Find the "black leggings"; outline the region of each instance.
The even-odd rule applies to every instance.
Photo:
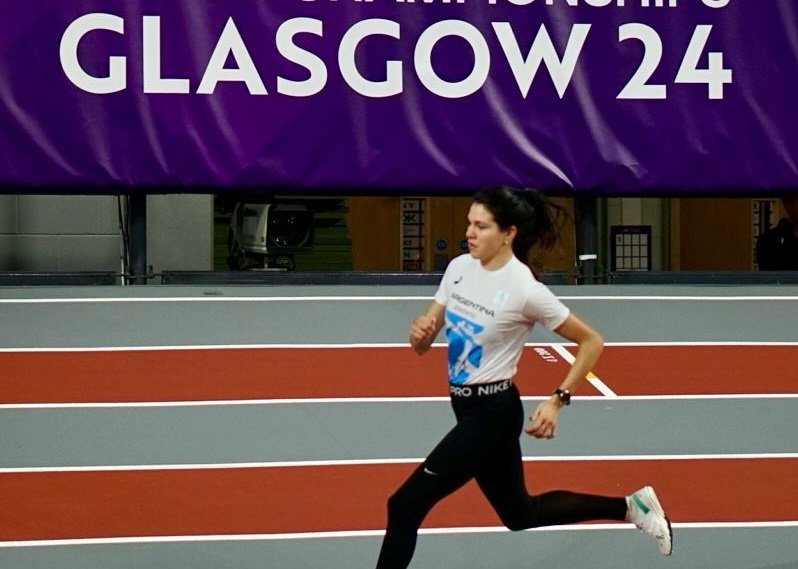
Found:
[[[505,526],[514,531],[543,526],[567,524],[591,520],[624,520],[627,507],[624,498],[598,496],[562,491],[554,491],[530,497],[525,486],[519,437],[524,423],[524,411],[517,388],[513,386],[510,390],[486,397],[470,399],[453,397],[451,404],[458,422],[406,481],[388,500],[388,523],[376,569],[405,569],[409,565],[415,549],[418,528],[428,513],[436,503],[474,478]]]

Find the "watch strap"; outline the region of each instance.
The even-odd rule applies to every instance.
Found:
[[[561,389],[557,388],[559,389],[554,390],[553,394],[558,396],[560,401],[561,405],[570,405],[571,401],[571,392],[566,389]]]

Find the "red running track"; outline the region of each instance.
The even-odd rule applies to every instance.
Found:
[[[382,529],[385,522],[385,501],[415,466],[406,464],[311,466],[193,470],[19,473],[0,473],[0,541],[132,536],[257,534]],[[798,503],[779,493],[790,492],[787,481],[798,479],[798,458],[756,460],[743,459],[705,460],[534,462],[525,464],[527,480],[534,493],[556,488],[622,495],[645,483],[653,484],[673,522],[774,521],[798,520]],[[425,522],[425,527],[501,526],[473,482],[438,504]],[[779,489],[773,495],[762,489]]]
[[[695,346],[682,345],[678,346],[612,346],[607,348],[600,358],[594,371],[617,395],[719,394],[756,394],[798,393],[798,384],[794,370],[798,369],[798,346],[782,345],[733,345]]]
[[[285,398],[446,396],[445,349],[437,347],[424,357],[417,357],[406,347],[376,348],[300,348],[200,349],[56,352],[0,352],[0,403],[51,403],[227,400]],[[798,369],[798,349],[794,346],[608,346],[593,372],[618,395],[762,393],[798,393],[798,383],[786,370]],[[546,395],[564,376],[567,364],[553,349],[527,347],[516,378],[524,395]],[[585,381],[578,395],[599,395],[598,391]]]
[[[244,534],[380,529],[384,526],[385,501],[414,467],[405,463],[349,466],[53,472],[0,472],[0,541],[129,536]],[[324,397],[445,396],[445,353],[441,347],[421,359],[404,348],[270,348],[266,349],[200,349],[0,353],[0,403],[174,401]],[[788,496],[767,498],[762,489],[785,489],[785,481],[798,479],[798,458],[589,461],[532,462],[525,465],[529,488],[536,493],[555,488],[622,495],[642,484],[654,484],[675,522],[770,521],[798,520],[798,503]],[[609,346],[594,372],[617,394],[796,393],[796,384],[784,370],[798,368],[798,350],[791,346]],[[426,527],[499,526],[499,521],[472,483],[437,506],[426,522]],[[528,348],[519,370],[521,390],[530,395],[547,393],[566,371],[566,364],[554,350]],[[599,393],[586,383],[580,394]]]

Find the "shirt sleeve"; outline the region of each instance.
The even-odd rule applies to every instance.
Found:
[[[570,309],[562,303],[550,289],[540,282],[534,281],[530,285],[527,294],[524,315],[532,321],[540,323],[548,329],[553,331],[561,325],[568,317],[570,313]]]
[[[443,306],[447,305],[449,293],[449,284],[451,280],[451,276],[456,259],[455,257],[447,266],[434,297],[435,302]]]
[[[448,295],[448,288],[446,285],[446,280],[445,275],[439,285],[434,297],[435,302],[446,307]]]

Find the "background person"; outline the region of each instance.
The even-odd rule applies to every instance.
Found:
[[[781,201],[786,211],[786,217],[782,218],[775,227],[768,229],[759,236],[756,243],[756,257],[759,270],[774,271],[798,270],[798,191],[782,197]]]

